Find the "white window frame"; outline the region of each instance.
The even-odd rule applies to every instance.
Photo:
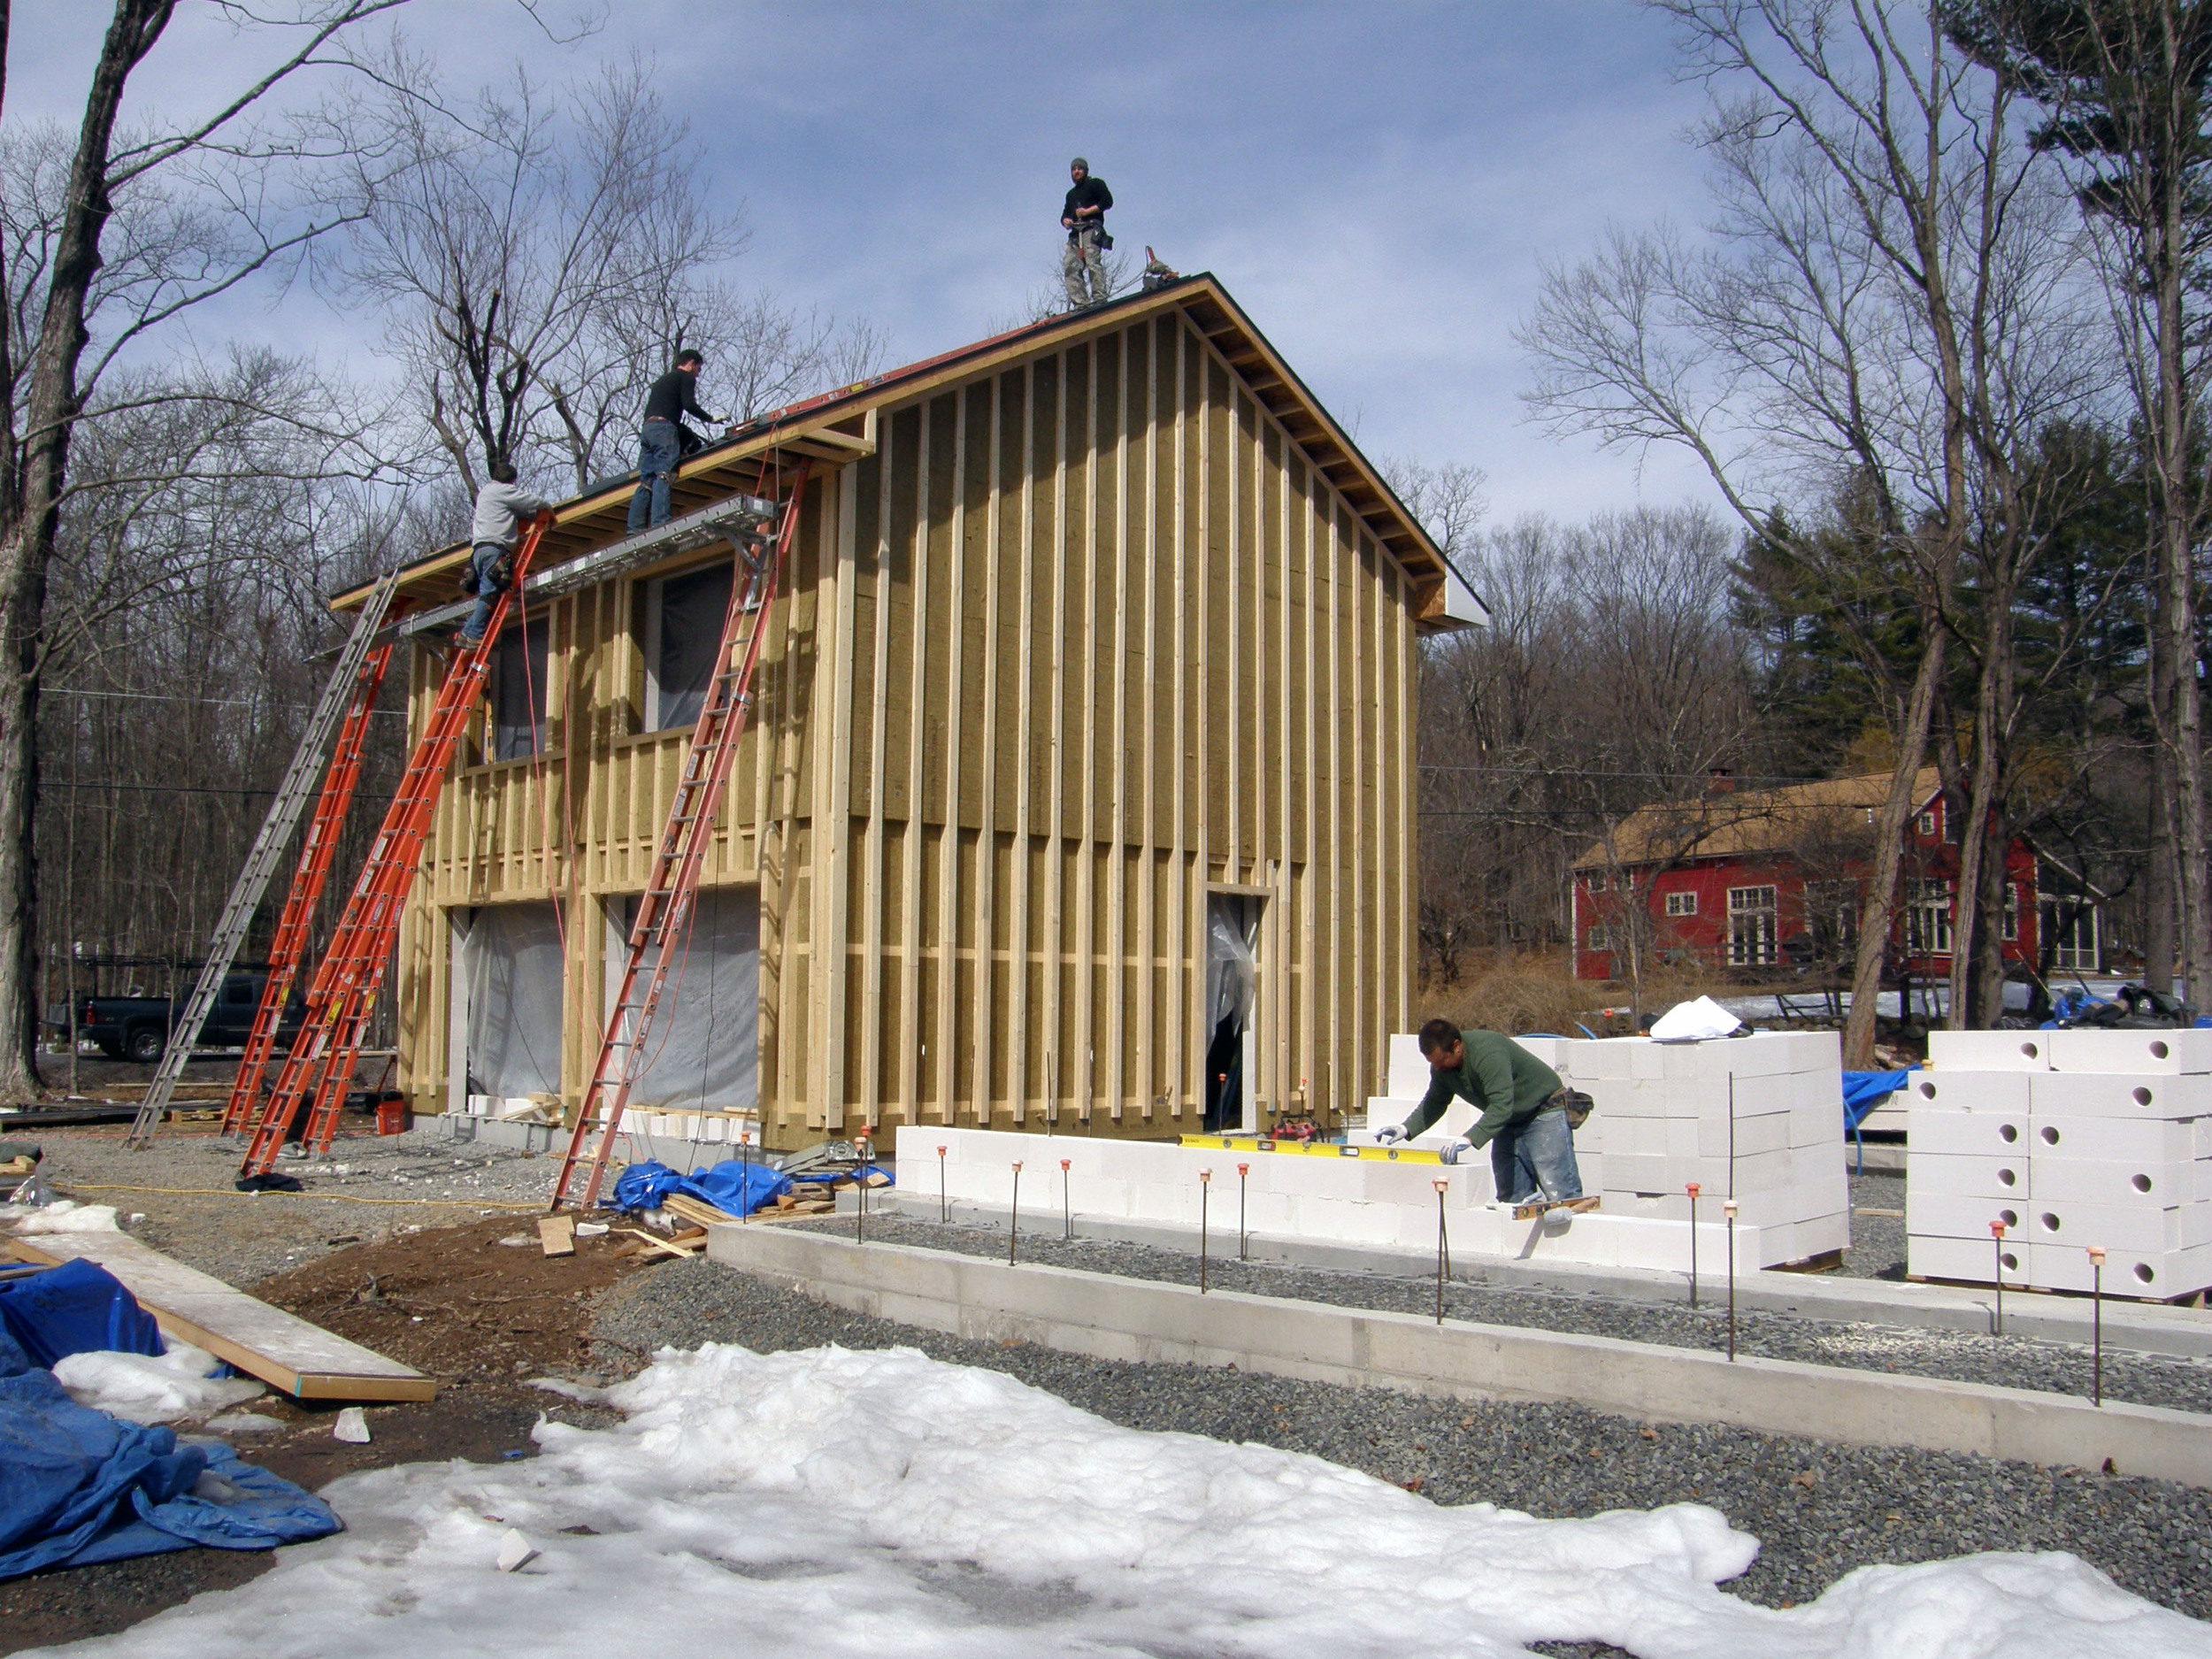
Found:
[[[1908,882],[1907,922],[1907,954],[1913,956],[1947,956],[1953,954],[1955,896],[1950,878],[1916,878]]]
[[[1586,950],[1590,953],[1609,953],[1613,949],[1612,931],[1609,925],[1602,923],[1594,924],[1587,931]]]
[[[1730,966],[1770,966],[1778,960],[1778,892],[1774,885],[1732,887],[1727,890],[1728,914],[1727,961]]]
[[[1935,803],[1923,810],[1918,816],[1918,833],[1925,839],[1939,839],[1940,835],[1940,803]]]
[[[2040,907],[2041,926],[2054,939],[2051,958],[2054,970],[2091,972],[2101,972],[2101,910],[2093,902],[2078,912],[2067,932],[2072,934],[2070,941],[2060,935],[2058,912],[2062,895],[2044,895]],[[2085,953],[2081,946],[2081,937],[2085,926],[2089,939]]]
[[[1699,895],[1693,889],[1670,892],[1664,895],[1664,913],[1667,918],[1673,918],[1695,917],[1699,912]]]

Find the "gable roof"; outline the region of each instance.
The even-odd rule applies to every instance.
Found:
[[[1855,812],[1878,812],[1887,798],[1893,774],[1881,772],[1770,789],[1709,794],[1690,802],[1652,803],[1628,816],[1609,837],[1594,841],[1571,867],[1578,871],[1786,852],[1794,849],[1809,830],[1843,826]],[[1941,790],[1939,770],[1924,766],[1915,779],[1916,811]]]
[[[1027,355],[1148,316],[1179,309],[1226,360],[1248,390],[1281,425],[1314,468],[1334,487],[1415,585],[1417,626],[1427,633],[1487,624],[1487,610],[1382,476],[1211,274],[1202,273],[1088,310],[1056,316],[793,404],[757,418],[687,457],[672,480],[672,510],[676,516],[734,493],[772,495],[774,471],[801,457],[836,465],[873,452],[878,411],[931,389],[1003,366]],[[634,472],[555,504],[556,521],[541,545],[534,568],[546,571],[622,538],[635,478]],[[433,588],[442,600],[469,553],[468,543],[459,541],[403,565],[400,593]],[[333,597],[333,610],[354,610],[373,586],[365,582]]]

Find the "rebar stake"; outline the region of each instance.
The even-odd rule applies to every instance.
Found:
[[[1015,1265],[1018,1221],[1018,1180],[1023,1165],[1020,1161],[1014,1161],[1011,1165],[1012,1172],[1012,1200],[1010,1215],[1009,1264]]]
[[[2093,1406],[2101,1408],[2101,1273],[2107,1252],[2101,1246],[2092,1246],[2087,1250],[2093,1267]]]
[[[1728,1289],[1728,1359],[1732,1363],[1736,1357],[1736,1317],[1734,1234],[1739,1206],[1736,1200],[1732,1197],[1724,1201],[1724,1209],[1727,1229],[1726,1237]]]
[[[856,1186],[856,1244],[864,1243],[864,1223],[868,1190],[866,1178],[872,1164],[872,1146],[868,1129],[864,1125],[855,1137],[862,1155],[861,1167]]]
[[[2002,1240],[2006,1232],[2006,1225],[2001,1221],[1992,1221],[1989,1225],[1993,1242],[1995,1273],[1994,1323],[1993,1335],[2002,1337],[2002,1277],[2004,1265],[2002,1246]]]
[[[1700,1183],[1692,1182],[1686,1185],[1690,1217],[1690,1286],[1689,1306],[1694,1310],[1698,1306],[1697,1218],[1697,1202],[1701,1189]]]
[[[1448,1182],[1447,1178],[1432,1179],[1432,1186],[1437,1194],[1439,1224],[1435,1309],[1435,1319],[1440,1327],[1443,1321],[1445,1307],[1445,1287],[1449,1271],[1446,1202]]]
[[[1248,1260],[1247,1233],[1247,1191],[1249,1164],[1240,1162],[1237,1166],[1240,1178],[1239,1242],[1239,1261]]]
[[[1200,1171],[1202,1187],[1201,1268],[1199,1289],[1202,1295],[1208,1291],[1208,1215],[1211,1171],[1208,1169]]]
[[[947,1195],[946,1175],[946,1160],[949,1148],[941,1144],[935,1149],[940,1161],[941,1182],[941,1225],[949,1222],[949,1201]]]
[[[749,1224],[752,1201],[749,1177],[749,1148],[750,1133],[748,1128],[740,1127],[741,1164],[741,1183],[740,1219],[741,1224]]]
[[[1072,1240],[1071,1199],[1070,1194],[1070,1174],[1071,1160],[1064,1158],[1058,1161],[1063,1176],[1064,1206],[1064,1240]]]

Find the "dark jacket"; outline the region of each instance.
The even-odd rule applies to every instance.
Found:
[[[1455,1095],[1471,1101],[1481,1114],[1465,1138],[1476,1148],[1486,1145],[1507,1126],[1533,1118],[1563,1086],[1556,1072],[1509,1038],[1496,1033],[1468,1030],[1463,1033],[1464,1053],[1460,1069],[1436,1072],[1419,1107],[1403,1126],[1409,1138],[1421,1134],[1441,1117]]]
[[[1104,211],[1112,208],[1113,200],[1110,191],[1102,180],[1094,175],[1087,175],[1082,180],[1073,185],[1067,193],[1062,216],[1063,219],[1076,219],[1076,227],[1103,227]],[[1083,219],[1077,219],[1078,208],[1095,206],[1101,212]]]
[[[661,419],[675,423],[684,412],[710,425],[718,419],[698,406],[695,396],[695,376],[692,372],[672,369],[655,381],[647,398],[643,417],[645,420]]]

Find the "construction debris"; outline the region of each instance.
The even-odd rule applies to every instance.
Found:
[[[364,1409],[357,1405],[342,1409],[338,1415],[333,1429],[333,1437],[341,1441],[352,1444],[368,1444],[371,1437]]]
[[[543,1255],[548,1256],[572,1256],[575,1252],[576,1223],[572,1214],[562,1214],[541,1217],[536,1224]]]

